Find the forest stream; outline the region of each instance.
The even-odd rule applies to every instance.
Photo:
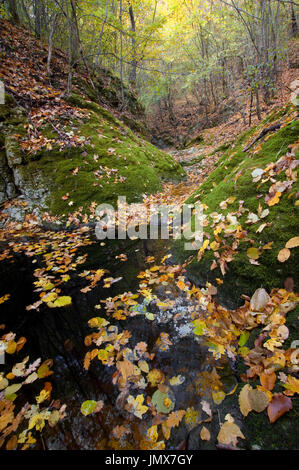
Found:
[[[167,253],[169,241],[160,240],[110,241],[103,247],[99,241],[87,248],[83,248],[81,255],[88,252],[88,258],[83,267],[88,270],[97,269],[99,265],[104,269],[108,269],[111,275],[122,279],[108,288],[96,287],[90,292],[83,294],[79,291],[85,284],[79,276],[72,278],[64,292],[72,297],[72,305],[61,309],[47,309],[43,305],[39,311],[31,310],[24,315],[25,307],[35,300],[33,290],[33,266],[30,258],[18,253],[13,261],[10,259],[1,263],[1,279],[0,292],[11,292],[11,298],[1,319],[8,329],[13,328],[17,336],[25,336],[27,340],[24,350],[31,358],[53,359],[53,374],[50,378],[56,397],[67,406],[67,416],[58,424],[59,430],[48,430],[38,442],[38,448],[55,449],[96,449],[107,448],[107,444],[112,438],[112,429],[124,423],[126,413],[122,408],[117,387],[112,384],[112,368],[98,363],[87,371],[83,367],[83,362],[86,351],[83,338],[90,333],[88,322],[95,312],[94,306],[101,300],[126,292],[136,292],[138,288],[138,273],[149,267],[145,260],[151,257],[158,261]],[[175,300],[175,305],[171,308],[160,308],[153,302],[149,303],[145,301],[139,305],[139,314],[122,322],[112,319],[111,323],[121,329],[125,328],[130,331],[131,337],[128,346],[133,349],[136,344],[142,342],[147,344],[149,349],[155,351],[155,355],[150,367],[157,370],[167,378],[180,377],[178,384],[169,390],[168,395],[177,408],[191,410],[190,421],[198,415],[200,408],[199,403],[200,399],[210,399],[215,383],[200,380],[200,374],[205,371],[211,373],[216,363],[208,349],[193,333],[190,321],[190,302],[183,293],[179,296],[170,284],[162,285],[156,285],[155,292],[161,301]],[[170,449],[185,448],[188,435],[188,424],[173,432],[168,445]],[[87,400],[104,401],[105,407],[101,413],[85,417],[80,411],[81,403]],[[236,382],[231,369],[227,364],[222,384],[226,393],[233,389]],[[169,345],[164,348],[156,348],[155,344],[161,333],[169,334]],[[131,426],[139,425],[141,434],[144,424],[133,418],[130,423]],[[127,253],[128,259],[125,263],[115,257],[121,253]],[[146,311],[154,314],[155,318],[146,319]]]

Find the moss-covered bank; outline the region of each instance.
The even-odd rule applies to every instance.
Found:
[[[10,111],[7,104],[1,111],[3,118],[1,135],[5,138],[5,148],[8,165],[13,173],[16,189],[34,206],[38,206],[54,215],[66,215],[82,206],[84,210],[92,203],[115,203],[118,196],[126,196],[128,202],[139,201],[143,193],[152,193],[161,189],[161,182],[165,179],[178,179],[184,175],[182,168],[168,155],[136,135],[122,122],[96,103],[85,99],[80,95],[72,94],[67,102],[77,113],[67,123],[64,117],[56,117],[54,126],[51,121],[45,121],[39,130],[39,140],[45,138],[49,144],[33,150],[29,148],[27,152],[22,143],[27,139],[25,127],[29,125],[26,116],[22,112],[18,121],[11,121],[19,108],[10,99]],[[75,140],[76,145],[70,144]]]
[[[298,286],[298,276],[299,270],[297,260],[299,248],[292,249],[290,258],[284,264],[278,261],[277,256],[289,239],[298,235],[298,204],[296,200],[299,189],[295,168],[291,187],[280,196],[279,203],[269,207],[264,198],[274,182],[288,179],[283,171],[262,184],[262,180],[254,183],[252,173],[256,169],[265,169],[270,163],[274,163],[287,154],[289,147],[298,141],[299,123],[292,107],[288,106],[276,111],[258,126],[243,133],[232,147],[228,149],[219,160],[217,168],[189,199],[188,203],[199,201],[206,206],[205,214],[209,217],[214,212],[220,215],[228,226],[227,216],[233,215],[237,216],[237,224],[247,231],[247,236],[240,240],[231,262],[227,263],[228,269],[224,277],[219,267],[210,270],[216,253],[208,247],[201,261],[197,261],[197,253],[184,250],[184,240],[179,240],[174,244],[173,251],[175,258],[181,262],[193,255],[193,260],[188,266],[188,274],[193,281],[203,284],[209,281],[217,285],[216,278],[223,279],[223,284],[218,285],[219,299],[233,307],[242,302],[240,294],[252,295],[256,288],[263,287],[269,290],[275,287],[283,287],[284,280],[290,276],[294,278],[296,290]],[[281,128],[261,139],[246,152],[244,148],[265,128],[274,123],[281,123]],[[269,209],[269,215],[255,223],[250,224],[246,223],[250,213],[259,214],[259,206],[264,210]],[[246,252],[250,246],[256,247],[261,253],[256,264],[251,264]],[[227,246],[233,246],[235,231],[230,235],[225,233],[223,245],[218,250],[220,257]],[[216,239],[210,224],[204,227],[204,235],[211,243]],[[293,158],[298,159],[298,147],[292,146]],[[226,206],[221,203],[229,198],[234,201]],[[258,229],[264,223],[268,224],[259,234]],[[263,249],[269,242],[273,242],[268,249]],[[239,212],[240,205],[248,210]]]

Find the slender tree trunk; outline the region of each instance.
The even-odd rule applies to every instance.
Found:
[[[137,69],[136,48],[136,40],[135,36],[136,30],[136,24],[133,9],[133,8],[130,4],[129,11],[130,19],[131,23],[132,39],[132,50],[133,58],[131,63],[132,65],[130,75],[130,82],[134,85],[132,86],[136,87],[137,81]]]
[[[49,43],[48,49],[47,68],[47,74],[50,79],[51,73],[51,65],[53,46],[53,38],[55,31],[56,22],[58,14],[59,13],[55,13],[52,22],[49,36],[48,45]]]
[[[256,110],[259,121],[260,120],[262,119],[260,105],[259,91],[257,87],[255,91],[256,101]]]
[[[75,63],[79,60],[79,38],[77,26],[77,18],[76,14],[77,6],[77,0],[70,0],[71,12],[70,16],[71,22],[70,27],[71,27],[72,55],[72,62]]]
[[[296,37],[298,32],[298,26],[295,12],[294,5],[292,4],[290,5],[291,11],[291,31],[292,37]]]
[[[253,90],[251,90],[250,98],[250,102],[249,117],[249,127],[251,127],[252,121],[252,116],[253,100]]]
[[[69,10],[69,5],[68,0],[65,0],[65,8],[67,21],[68,29],[68,37],[69,61],[68,66],[69,68],[68,73],[67,86],[65,94],[67,98],[70,94],[72,89],[73,66],[73,42],[72,33],[73,35],[72,21]]]
[[[122,21],[122,0],[120,0],[119,14],[120,28],[120,73],[121,87],[121,91],[122,107],[124,107],[125,101],[124,91],[123,76],[123,40]]]

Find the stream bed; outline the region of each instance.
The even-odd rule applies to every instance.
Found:
[[[31,360],[40,357],[44,360],[49,358],[53,360],[53,374],[49,379],[53,387],[52,397],[67,405],[67,416],[53,428],[45,430],[42,437],[37,442],[37,448],[58,450],[67,449],[138,449],[138,442],[153,423],[152,417],[142,420],[124,410],[128,394],[118,388],[114,380],[116,368],[105,365],[99,361],[93,362],[87,371],[82,366],[87,349],[83,339],[92,333],[87,321],[99,315],[104,318],[103,308],[98,314],[94,307],[104,300],[126,292],[135,293],[139,288],[140,281],[137,277],[139,273],[150,267],[145,261],[151,256],[158,264],[169,248],[169,241],[155,240],[117,241],[105,244],[98,242],[82,249],[82,254],[89,254],[81,269],[107,269],[112,278],[122,278],[107,288],[97,284],[90,292],[82,293],[81,289],[86,285],[86,280],[77,275],[71,277],[63,294],[72,297],[72,305],[58,309],[50,309],[44,303],[39,310],[26,310],[26,306],[36,302],[36,294],[33,289],[35,263],[31,258],[19,253],[0,263],[0,294],[10,293],[10,300],[1,307],[1,323],[6,324],[6,331],[14,331],[17,335],[26,337],[27,341],[21,356],[29,354]],[[200,338],[194,335],[191,323],[192,303],[183,292],[180,296],[168,282],[155,285],[155,293],[163,303],[172,300],[172,308],[161,308],[146,301],[139,303],[136,315],[125,320],[118,320],[106,317],[112,325],[120,330],[127,329],[131,335],[128,344],[128,359],[136,344],[146,343],[148,350],[154,354],[149,367],[163,375],[162,383],[175,410],[186,410],[185,418],[178,427],[174,428],[166,444],[166,449],[177,449],[188,448],[188,435],[197,422],[209,418],[202,410],[202,399],[212,407],[211,393],[218,381],[215,367],[220,367]],[[220,366],[224,379],[220,385],[228,392],[235,386],[235,379],[231,366],[223,362]],[[82,403],[87,400],[103,401],[104,407],[100,413],[83,416],[80,410]],[[152,396],[158,384],[146,384],[135,392]],[[127,432],[120,437],[115,437],[115,426],[126,426]],[[165,347],[157,347],[158,337],[166,338]],[[127,260],[122,262],[118,256],[125,253]],[[174,378],[173,385],[169,387],[169,378]]]

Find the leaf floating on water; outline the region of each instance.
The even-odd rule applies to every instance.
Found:
[[[225,422],[222,426],[218,434],[217,438],[219,443],[221,444],[237,446],[238,438],[245,439],[245,437],[239,427],[233,422],[231,422],[231,418],[230,420]]]
[[[212,394],[212,398],[215,404],[218,405],[223,401],[226,395],[223,391],[219,391],[217,392],[213,391]]]
[[[200,435],[201,439],[205,441],[210,441],[211,435],[209,430],[204,426],[203,427],[200,433]]]
[[[179,411],[172,412],[168,417],[166,421],[166,424],[168,428],[178,427],[180,423],[184,416],[185,416],[186,412],[185,410],[177,410]]]
[[[54,302],[54,307],[64,307],[72,304],[72,298],[69,296],[60,296],[62,297],[58,297]]]
[[[85,416],[87,416],[91,414],[95,411],[97,404],[97,402],[93,400],[88,400],[84,402],[83,402],[81,406],[81,413]]]
[[[158,390],[153,394],[152,398],[152,402],[158,413],[163,413],[167,414],[171,412],[174,408],[175,404],[175,401],[171,399],[167,393],[163,393],[159,390]],[[166,399],[171,401],[169,402],[165,402]]]
[[[172,386],[175,386],[180,385],[185,381],[185,377],[181,376],[183,375],[179,375],[174,377],[173,377],[169,380],[169,384]]]
[[[143,406],[144,400],[144,396],[141,394],[134,398],[131,394],[127,399],[127,403],[126,409],[140,419],[142,419],[143,415],[148,411],[148,407],[144,405]]]

